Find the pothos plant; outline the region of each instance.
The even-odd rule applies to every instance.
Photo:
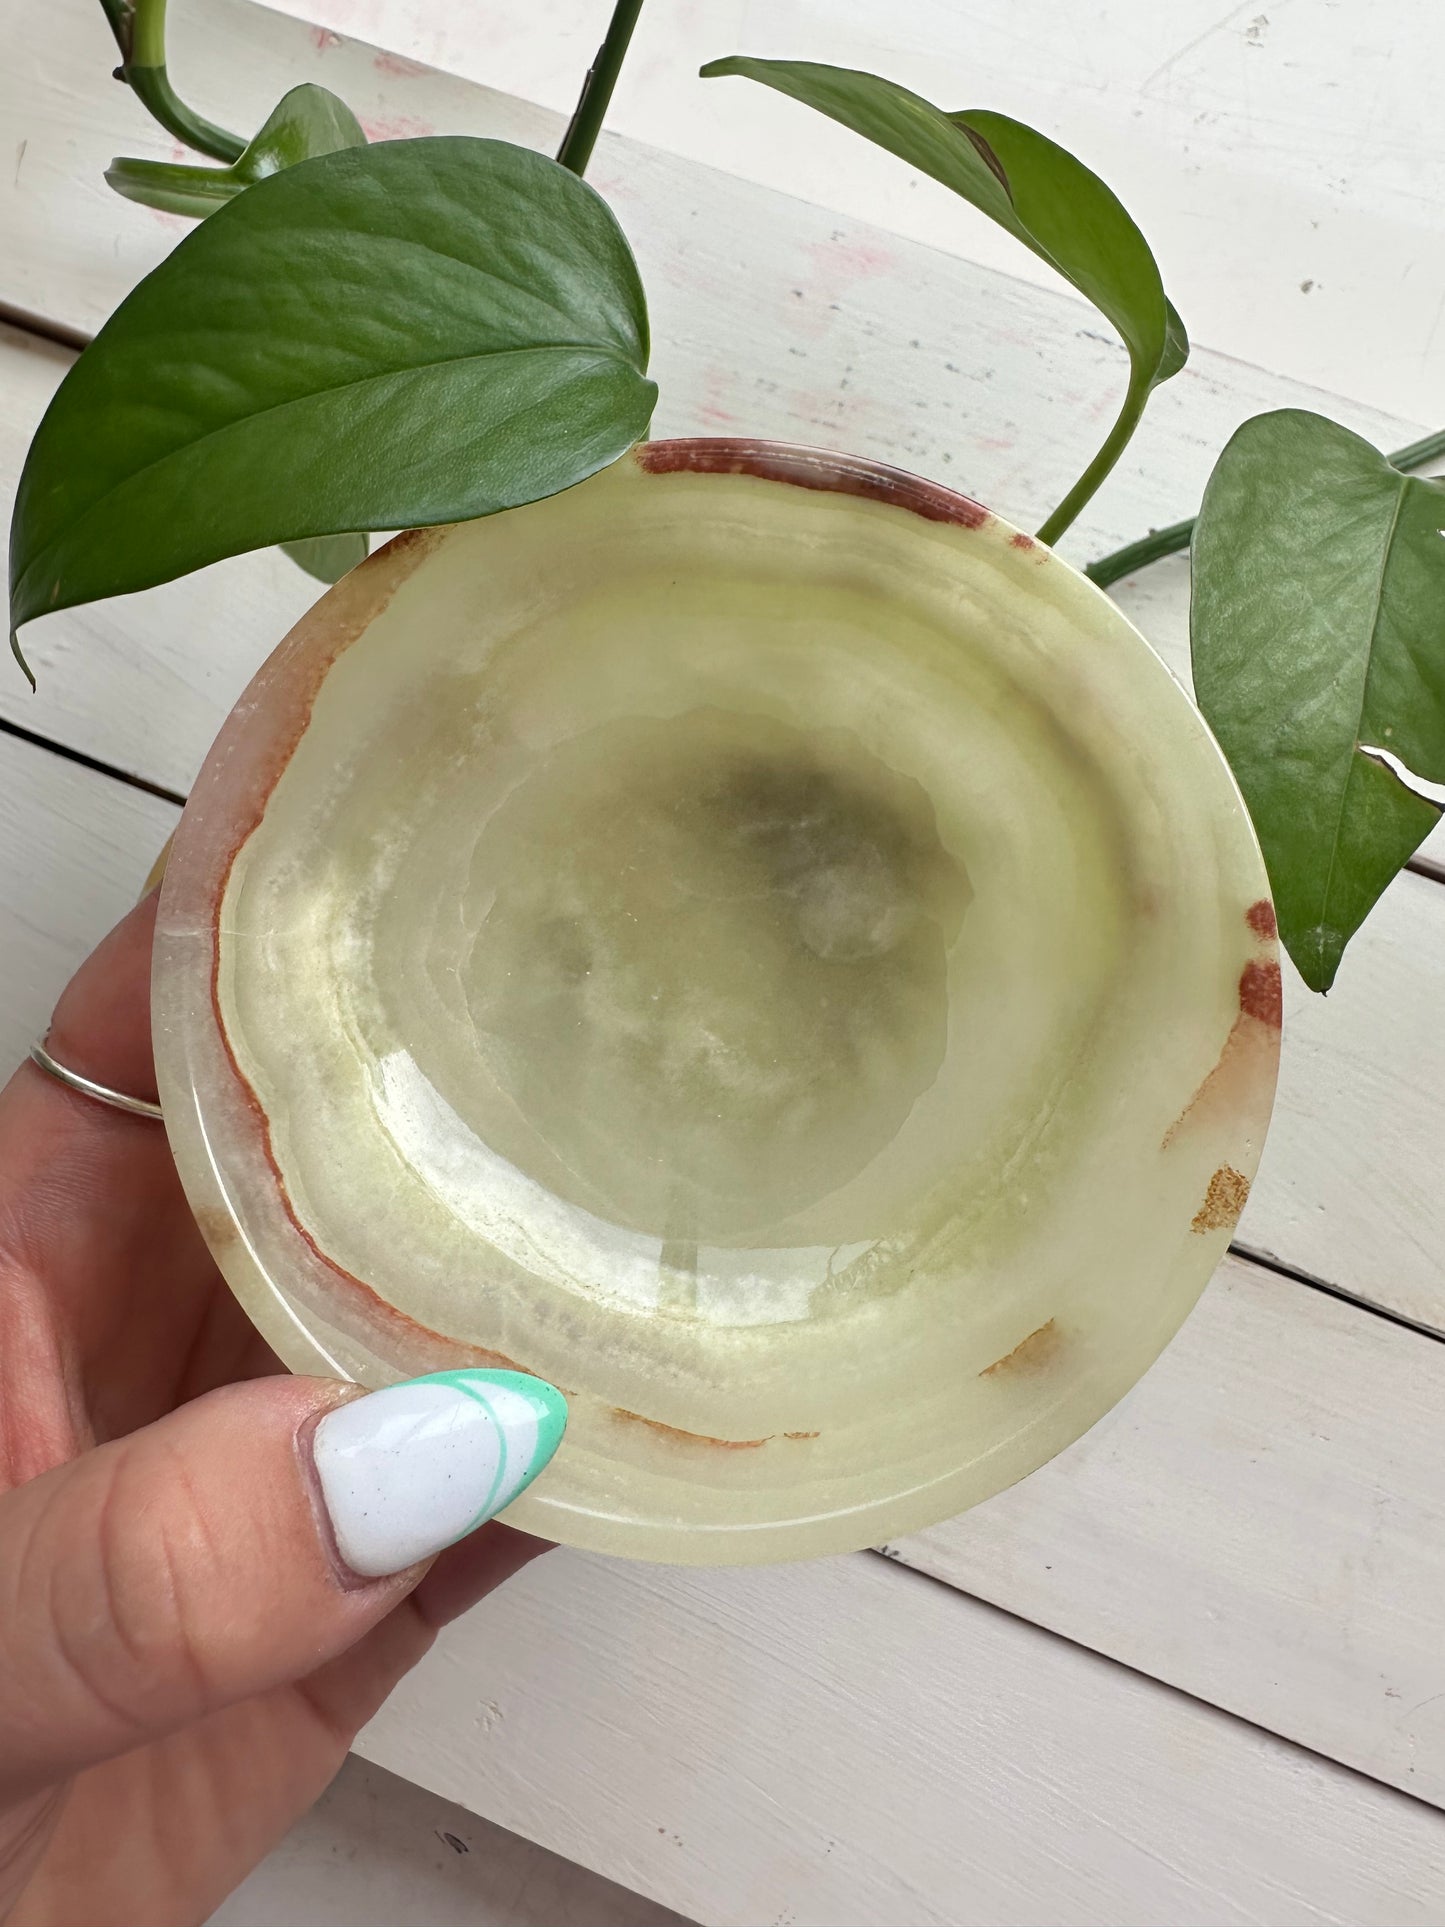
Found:
[[[629,246],[610,210],[582,179],[642,1],[620,0],[556,159],[497,140],[439,136],[370,144],[345,103],[314,84],[293,88],[249,141],[198,116],[173,90],[164,56],[165,0],[101,0],[121,53],[117,74],[166,130],[218,166],[116,159],[106,177],[119,194],[202,222],[123,302],[63,381],[30,447],[17,498],[10,548],[10,640],[36,615],[157,584],[241,552],[278,542],[325,580],[364,556],[367,531],[485,516],[557,493],[613,462],[645,434],[654,408],[645,296]],[[1196,521],[1156,532],[1086,571],[1102,587],[1187,543],[1192,559],[1191,635],[1196,698],[1232,766],[1261,838],[1285,944],[1308,985],[1328,990],[1350,936],[1441,814],[1410,778],[1445,782],[1445,484],[1407,473],[1445,449],[1441,436],[1386,457],[1347,429],[1308,411],[1282,410],[1246,421],[1219,456]],[[956,192],[1040,257],[1104,314],[1127,346],[1130,376],[1114,427],[1038,534],[1053,543],[1118,461],[1154,388],[1184,367],[1189,343],[1145,239],[1118,199],[1088,168],[1042,134],[996,111],[945,111],[885,78],[822,64],[729,57],[701,70],[763,84],[840,123]]]

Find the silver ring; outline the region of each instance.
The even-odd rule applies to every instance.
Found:
[[[54,1058],[42,1044],[37,1042],[31,1047],[30,1058],[37,1066],[59,1082],[81,1094],[120,1111],[153,1120],[162,1120],[163,1114],[159,1103],[115,1091],[67,1067]]]

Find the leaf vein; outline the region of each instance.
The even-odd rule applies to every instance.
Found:
[[[119,478],[85,504],[32,557],[15,582],[12,600],[22,602],[30,579],[57,545],[66,541],[75,528],[104,506],[114,496],[142,480],[148,474],[237,429],[248,428],[284,411],[402,376],[421,375],[470,362],[525,358],[535,355],[574,351],[619,365],[644,379],[628,359],[617,350],[594,343],[556,342],[521,348],[483,350],[402,365],[306,392],[235,417],[182,444],[170,447],[151,461]]]

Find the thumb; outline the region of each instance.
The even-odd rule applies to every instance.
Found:
[[[349,1648],[412,1591],[430,1558],[508,1505],[551,1457],[565,1425],[565,1402],[552,1387],[518,1372],[462,1371],[431,1375],[359,1397],[333,1382],[281,1376],[225,1387],[0,1498],[0,1803],[168,1733],[233,1702],[302,1677]],[[397,1674],[420,1657],[431,1637],[424,1614]]]

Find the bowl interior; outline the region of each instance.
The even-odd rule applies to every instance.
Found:
[[[163,1102],[196,1214],[234,1288],[288,1363],[371,1383],[481,1360],[539,1373],[569,1395],[568,1439],[547,1474],[507,1516],[540,1535],[634,1556],[708,1563],[781,1558],[872,1544],[988,1497],[1078,1436],[1144,1371],[1198,1296],[1242,1207],[1261,1149],[1278,1056],[1279,976],[1263,870],[1238,794],[1194,709],[1111,603],[1044,549],[962,498],[871,465],[758,443],[656,443],[561,497],[479,522],[402,537],[322,598],[260,673],[218,740],[182,821],[160,911],[154,1012]]]

